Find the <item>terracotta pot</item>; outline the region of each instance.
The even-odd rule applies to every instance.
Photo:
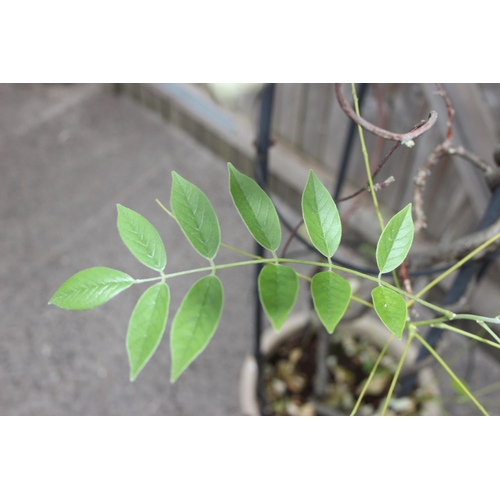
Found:
[[[291,315],[278,333],[270,327],[263,332],[261,340],[261,350],[264,360],[269,359],[283,343],[292,338],[303,333],[304,329],[310,321],[318,322],[317,318],[308,312]],[[240,399],[240,408],[243,415],[254,416],[260,415],[260,411],[257,396],[257,364],[254,356],[248,355],[245,359],[241,370],[239,391]],[[365,315],[361,318],[347,322],[341,322],[337,328],[344,335],[348,335],[367,338],[381,350],[392,334],[373,316]],[[425,367],[418,372],[417,382],[419,386],[426,387],[428,393],[434,396],[439,396],[438,385],[431,368]],[[422,403],[421,415],[440,415],[440,405],[433,399]],[[396,359],[400,359],[406,344],[405,340],[399,342],[395,339],[388,347],[387,353]],[[404,363],[403,368],[411,366],[416,358],[418,347],[414,342],[410,347]]]

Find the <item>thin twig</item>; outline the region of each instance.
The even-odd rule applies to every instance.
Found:
[[[285,258],[288,248],[298,231],[303,223],[303,217],[294,228],[290,234],[287,240],[281,253],[281,258]]]
[[[423,192],[425,188],[426,180],[430,173],[431,168],[438,164],[445,156],[459,156],[465,159],[482,171],[489,187],[492,191],[500,182],[500,171],[475,154],[467,150],[462,145],[456,146],[452,145],[453,131],[453,123],[455,112],[448,95],[441,84],[437,84],[438,88],[438,94],[443,97],[447,108],[448,117],[447,124],[447,131],[445,139],[438,145],[428,157],[425,163],[417,172],[414,179],[413,208],[415,215],[415,231],[417,232],[422,228],[426,227],[426,218],[423,209]]]
[[[456,155],[467,160],[483,172],[489,188],[493,190],[500,182],[500,170],[494,167],[475,154],[465,149],[462,145],[457,146],[451,146],[447,148],[446,153],[451,156]]]
[[[425,121],[416,129],[403,134],[391,132],[375,125],[358,115],[349,104],[342,93],[341,88],[341,84],[337,83],[335,85],[335,90],[339,104],[346,115],[352,120],[367,131],[385,139],[396,141],[409,147],[414,145],[414,139],[423,134],[433,126],[437,119],[437,114],[435,111],[431,111],[426,121]]]
[[[422,167],[420,167],[414,179],[413,208],[415,215],[415,232],[419,232],[422,228],[427,227],[425,214],[423,210],[423,192],[425,188],[427,178],[429,175],[432,167],[436,165],[445,156],[447,149],[451,146],[451,142],[453,135],[453,122],[455,112],[448,95],[441,84],[437,84],[439,91],[437,92],[445,101],[448,115],[447,126],[447,131],[445,139],[433,150]]]
[[[389,151],[385,156],[377,167],[372,173],[372,180],[377,175],[390,157],[394,152],[400,145],[400,143],[396,143]],[[355,192],[336,201],[339,203],[353,198],[364,192],[369,192],[369,185],[367,182],[363,187],[359,189]]]

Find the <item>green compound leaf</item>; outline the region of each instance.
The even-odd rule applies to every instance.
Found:
[[[256,241],[262,246],[271,251],[275,251],[279,246],[281,239],[281,228],[276,210],[270,198],[260,186],[252,179],[236,170],[232,164],[228,163],[230,179],[230,192],[235,206],[248,229]]]
[[[133,381],[152,356],[159,345],[165,329],[167,318],[170,299],[170,292],[168,286],[163,283],[159,283],[146,290],[140,298],[132,313],[129,323],[126,342],[130,366],[130,380]]]
[[[320,319],[327,331],[331,334],[343,316],[349,304],[351,297],[351,288],[349,282],[340,276],[332,272],[328,271],[315,274],[311,283],[311,292],[315,309]]]
[[[372,292],[373,305],[377,314],[386,327],[399,339],[401,339],[407,316],[407,306],[405,300],[396,292],[383,286],[377,286]]]
[[[171,382],[175,382],[182,373],[205,348],[214,334],[221,317],[223,304],[223,287],[218,277],[212,275],[202,278],[193,285],[186,295],[173,321],[171,332],[171,351],[172,359]]]
[[[124,290],[128,288],[134,283],[134,279],[130,276],[120,271],[104,267],[94,267],[79,272],[62,284],[50,300],[48,304],[53,304],[63,309],[78,310],[88,310],[103,304]]]
[[[336,251],[339,245],[342,231],[340,217],[336,206],[330,194],[311,169],[307,183],[302,196],[302,212],[305,225],[310,238],[315,247],[327,258],[331,257]]]
[[[260,301],[274,329],[279,330],[290,313],[296,301],[299,287],[298,278],[295,270],[287,266],[279,265],[266,265],[260,272],[258,280],[258,286]]]
[[[181,229],[194,248],[204,257],[210,260],[214,258],[220,246],[220,226],[215,212],[210,202],[205,194],[196,186],[183,178],[175,172],[171,172],[173,181],[171,195],[171,206],[175,217]]]
[[[405,259],[410,249],[413,240],[414,232],[414,227],[411,212],[411,204],[409,204],[395,215],[389,222],[382,233],[377,245],[376,252],[376,258],[378,267],[381,273],[385,273],[390,272],[398,267]]]
[[[161,272],[165,267],[167,259],[165,248],[161,239],[157,231],[150,222],[138,213],[117,203],[117,209],[118,213],[117,224],[118,229],[121,239],[131,252],[141,263],[150,268]]]

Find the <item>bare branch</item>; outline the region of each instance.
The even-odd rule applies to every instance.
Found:
[[[372,173],[372,179],[374,179],[379,172],[390,157],[394,152],[400,145],[400,143],[396,143],[389,151],[377,167]],[[367,184],[350,195],[343,197],[335,202],[338,203],[348,200],[357,196],[363,192],[369,191],[369,184]]]
[[[489,164],[484,160],[475,154],[467,150],[462,146],[451,146],[447,148],[446,153],[450,155],[456,155],[461,157],[467,160],[482,171],[484,174],[487,182],[490,189],[494,189],[500,182],[500,173],[499,169],[494,167]]]
[[[453,136],[453,123],[455,112],[448,95],[441,84],[437,84],[439,90],[436,93],[443,97],[447,108],[448,117],[446,137],[431,153],[422,167],[417,172],[414,179],[413,208],[415,215],[415,231],[418,232],[421,228],[426,227],[426,218],[423,209],[423,193],[427,179],[433,166],[439,163],[443,157],[457,155],[467,160],[483,172],[490,189],[494,189],[500,182],[500,171],[490,165],[485,161],[473,153],[467,150],[462,146],[453,146],[451,141]]]
[[[441,84],[437,84],[439,90],[437,93],[442,96],[446,104],[448,117],[447,124],[447,131],[445,139],[433,151],[428,157],[425,163],[416,173],[414,180],[413,209],[416,217],[415,224],[415,232],[419,232],[423,228],[427,226],[425,214],[423,210],[423,193],[428,175],[429,176],[431,168],[437,164],[442,159],[451,143],[453,135],[453,123],[455,112],[448,95]]]
[[[435,111],[431,111],[426,121],[422,122],[419,127],[407,133],[401,134],[388,131],[369,122],[365,119],[357,115],[345,98],[341,90],[341,84],[337,83],[335,85],[335,89],[338,101],[341,107],[347,116],[356,123],[369,132],[388,140],[396,141],[411,148],[414,144],[413,140],[427,131],[433,126],[437,119],[437,114]]]
[[[446,148],[445,140],[444,142],[438,145],[428,157],[423,166],[419,168],[414,178],[413,209],[415,216],[415,224],[414,222],[415,232],[419,232],[423,228],[427,227],[425,214],[423,210],[423,193],[426,183],[427,177],[429,176],[431,168],[437,164],[445,154]]]

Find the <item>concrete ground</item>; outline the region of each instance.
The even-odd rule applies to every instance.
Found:
[[[253,320],[253,269],[249,267],[220,271],[226,298],[221,323],[205,352],[195,361],[173,386],[170,382],[169,327],[174,314],[195,276],[171,280],[171,312],[164,338],[157,351],[134,383],[130,382],[125,340],[129,316],[144,288],[136,285],[95,310],[76,312],[46,305],[52,295],[65,280],[82,269],[95,266],[114,267],[140,279],[156,275],[136,261],[121,241],[116,228],[116,206],[117,202],[142,214],[157,227],[166,245],[169,272],[203,266],[206,262],[190,246],[175,223],[154,203],[156,198],[169,206],[172,169],[199,186],[209,197],[219,217],[224,242],[251,252],[254,244],[232,204],[228,190],[226,163],[177,127],[162,120],[159,115],[124,95],[115,96],[108,85],[22,85],[0,84],[0,415],[238,415],[238,379],[243,358],[252,350]],[[500,364],[481,350],[475,350],[474,367],[468,380],[472,391],[483,390],[483,401],[492,414],[498,414]],[[470,370],[470,359],[462,354],[467,342],[452,335],[441,345],[441,352],[463,378]],[[448,376],[438,369],[444,407],[454,414],[478,414],[470,405],[458,404]],[[219,264],[236,260],[234,255],[222,248],[216,260]]]
[[[122,270],[137,278],[153,277],[156,273],[140,265],[121,242],[116,227],[116,206],[117,202],[142,214],[158,228],[167,250],[169,272],[203,266],[207,262],[192,249],[176,225],[155,203],[156,197],[169,207],[172,169],[199,186],[207,194],[219,216],[223,241],[249,251],[253,248],[252,240],[233,206],[227,188],[227,164],[181,131],[126,96],[114,96],[109,86],[89,85],[1,85],[0,90],[0,299],[0,415],[238,415],[238,375],[244,356],[252,350],[252,325],[252,287],[245,286],[254,275],[250,267],[228,270],[218,273],[224,284],[226,300],[221,324],[206,350],[173,386],[170,382],[170,359],[168,333],[173,314],[195,277],[171,280],[171,312],[164,339],[152,359],[134,383],[130,382],[125,340],[129,316],[144,287],[136,285],[108,303],[90,311],[73,312],[46,305],[51,296],[64,281],[82,269],[101,265]],[[216,262],[234,261],[234,256],[222,248]]]

